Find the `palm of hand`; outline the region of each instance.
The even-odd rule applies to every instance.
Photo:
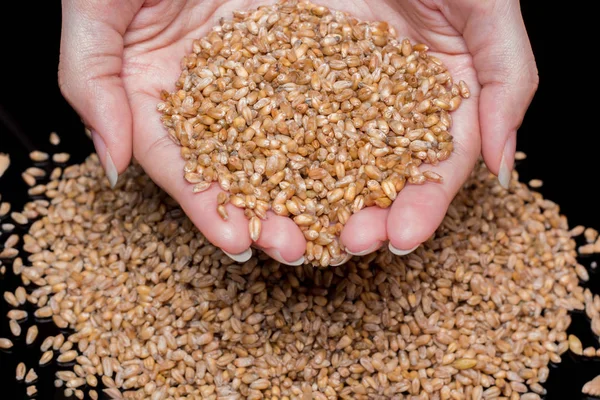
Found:
[[[210,0],[192,0],[175,2],[159,1],[143,7],[136,15],[124,36],[122,76],[133,114],[133,153],[149,175],[178,201],[189,216],[212,243],[232,254],[243,253],[252,243],[247,228],[247,221],[241,210],[232,206],[228,207],[230,219],[223,222],[216,212],[216,196],[220,189],[214,186],[208,191],[193,195],[190,185],[182,178],[183,163],[179,147],[169,139],[156,110],[161,90],[172,90],[181,70],[180,59],[191,50],[192,41],[207,33],[222,17],[229,18],[233,10],[251,9],[262,3],[250,0],[234,0],[222,3]],[[430,169],[444,176],[444,183],[419,186],[409,185],[399,194],[392,207],[385,209],[370,207],[352,216],[341,235],[345,247],[353,253],[375,250],[388,240],[398,249],[410,249],[428,238],[440,223],[452,198],[472,169],[480,150],[477,96],[479,89],[473,64],[462,37],[447,21],[440,12],[427,6],[424,1],[410,0],[396,2],[392,0],[357,1],[340,3],[334,5],[364,20],[381,20],[396,28],[397,35],[430,45],[430,51],[444,62],[456,81],[465,80],[469,85],[474,98],[466,102],[453,114],[455,146],[454,155],[448,160]],[[298,228],[289,218],[269,215],[257,244],[271,255],[289,262],[300,259],[304,252],[306,239]]]

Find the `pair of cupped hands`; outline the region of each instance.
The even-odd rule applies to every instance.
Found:
[[[115,185],[119,174],[127,168],[133,156],[155,182],[177,201],[206,238],[236,261],[243,262],[252,256],[251,246],[262,249],[274,259],[290,265],[302,265],[306,242],[304,236],[291,219],[272,214],[264,221],[260,238],[253,244],[248,231],[248,222],[241,209],[229,207],[229,221],[223,221],[216,212],[218,185],[195,195],[183,177],[183,163],[179,146],[169,138],[157,111],[161,90],[172,90],[181,72],[180,60],[191,51],[192,41],[203,36],[224,17],[229,19],[234,10],[249,10],[275,1],[232,0],[63,0],[61,50],[58,78],[61,91],[91,131],[94,145],[111,185]],[[368,207],[353,215],[343,229],[341,240],[347,252],[353,255],[366,255],[387,244],[394,254],[407,254],[431,236],[441,223],[451,201],[471,172],[480,155],[504,188],[509,185],[514,159],[517,132],[538,85],[537,69],[521,13],[519,0],[363,0],[333,1],[321,0],[319,4],[350,13],[363,20],[385,21],[398,32],[399,38],[427,44],[431,53],[443,61],[456,82],[463,79],[470,87],[471,95],[452,116],[455,150],[451,158],[430,169],[444,176],[442,184],[409,185],[401,191],[390,208]]]

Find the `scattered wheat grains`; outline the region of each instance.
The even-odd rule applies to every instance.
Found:
[[[528,184],[532,188],[541,188],[543,185],[543,181],[539,179],[531,179]]]
[[[26,169],[25,172],[26,173],[31,176],[37,178],[43,178],[46,176],[46,172],[42,169],[37,167],[30,167]]]
[[[35,382],[38,378],[38,376],[34,369],[32,368],[30,368],[25,377],[25,383],[28,384]]]
[[[13,258],[17,256],[18,254],[19,253],[17,249],[11,248],[4,248],[4,249],[0,251],[0,259],[6,258],[7,259]]]
[[[59,145],[61,141],[59,135],[55,132],[51,132],[49,136],[49,141],[53,146],[57,146]]]
[[[13,347],[13,343],[10,339],[6,338],[0,338],[0,349],[9,349]]]
[[[13,221],[20,225],[24,225],[28,223],[29,222],[27,218],[23,213],[17,212],[11,212],[11,214],[10,215]]]
[[[68,162],[68,161],[70,158],[70,154],[66,153],[62,152],[64,153],[57,153],[53,154],[52,158],[55,163],[63,164],[64,163]]]
[[[5,240],[4,245],[5,248],[11,248],[15,247],[18,243],[20,238],[19,237],[17,234],[12,234]]]
[[[5,291],[3,295],[5,302],[9,304],[10,306],[15,307],[19,307],[19,302],[15,295],[11,292],[9,291]]]
[[[0,225],[0,228],[6,233],[13,231],[15,226],[13,224],[7,223],[3,223],[5,224]]]
[[[10,320],[9,323],[9,328],[13,336],[18,337],[20,336],[21,332],[21,327],[17,321],[15,320]]]
[[[1,202],[0,205],[0,217],[2,217],[8,214],[9,213],[11,208],[10,203],[6,202]]]
[[[152,395],[179,398],[190,396],[256,399],[271,396],[296,398],[308,393],[317,399],[335,396],[355,399],[404,395],[469,396],[479,398],[522,393],[532,400],[545,392],[541,385],[547,378],[549,361],[558,362],[571,343],[565,332],[571,320],[567,310],[585,308],[590,296],[578,284],[575,244],[558,207],[514,180],[509,191],[502,190],[481,163],[455,200],[437,234],[409,257],[394,257],[387,251],[351,261],[344,266],[321,270],[310,266],[288,267],[260,255],[243,264],[236,264],[204,239],[174,202],[134,165],[128,169],[115,189],[110,190],[96,156],[90,156],[83,165],[68,166],[52,202],[40,207],[42,218],[32,224],[27,235],[45,241],[21,268],[21,278],[42,283],[30,295],[33,304],[44,304],[35,315],[49,317],[75,330],[72,335],[44,339],[41,352],[59,351],[57,362],[72,363],[76,373],[56,375],[74,395],[85,384],[93,387],[101,375],[106,393],[114,398]],[[504,374],[505,384],[498,384],[494,375]],[[74,237],[80,237],[77,247],[70,245]]]
[[[526,155],[524,152],[520,151],[516,151],[515,156],[515,160],[520,161],[525,160],[527,156]]]
[[[19,286],[15,291],[14,295],[17,300],[19,305],[23,305],[26,303],[27,299],[27,294],[25,289],[23,286]]]
[[[16,368],[16,373],[15,377],[17,381],[21,381],[24,379],[26,371],[26,367],[25,363],[21,362],[19,362]]]
[[[586,228],[584,231],[584,235],[585,239],[588,244],[594,243],[597,239],[599,235],[597,230],[593,228]]]
[[[582,393],[592,396],[597,397],[595,396],[600,396],[600,374],[590,381],[584,384],[582,388]]]
[[[30,152],[29,156],[32,161],[37,162],[43,162],[48,160],[49,159],[49,155],[47,153],[40,151],[36,150],[31,152]]]
[[[47,350],[49,351],[44,352],[40,358],[39,363],[39,365],[45,365],[49,363],[52,360],[53,356],[54,355],[52,350]]]
[[[7,316],[10,320],[11,319],[19,321],[26,319],[28,315],[27,311],[23,310],[14,309],[9,311],[8,310]]]
[[[4,153],[0,153],[0,177],[2,177],[7,169],[9,168],[10,164],[10,157],[9,155]]]
[[[30,187],[32,187],[36,185],[36,178],[30,174],[26,172],[23,172],[21,175],[22,178],[25,183]]]
[[[26,388],[26,392],[27,396],[31,397],[37,394],[37,389],[35,385],[31,385]]]
[[[591,346],[584,349],[583,348],[582,354],[583,356],[588,357],[595,357],[597,353],[597,350],[592,346]]]
[[[34,343],[38,335],[39,330],[38,329],[37,325],[31,325],[28,329],[26,335],[26,340],[25,340],[27,345],[30,345]],[[46,349],[47,350],[42,350],[44,351],[48,350]]]
[[[455,83],[442,62],[429,54],[425,44],[412,44],[408,39],[398,40],[394,29],[384,22],[362,22],[344,13],[302,1],[290,1],[252,11],[233,12],[233,20],[223,20],[209,34],[193,43],[193,52],[182,59],[183,70],[173,93],[163,92],[159,110],[170,137],[180,146],[185,163],[184,176],[196,193],[205,191],[213,181],[228,195],[216,208],[222,219],[228,220],[227,206],[241,207],[253,226],[249,228],[253,241],[260,233],[255,216],[263,220],[269,210],[278,215],[292,217],[308,241],[304,262],[321,267],[335,265],[347,257],[339,242],[339,234],[350,215],[368,206],[388,207],[405,185],[442,181],[442,176],[422,168],[427,164],[434,165],[450,156],[454,147],[451,133],[451,114],[470,93],[464,81]]]
[[[582,344],[580,340],[577,336],[571,334],[571,335],[568,336],[568,342],[569,348],[574,354],[578,355],[582,355],[583,351]]]
[[[44,352],[51,348],[53,343],[54,338],[55,337],[49,336],[45,338],[40,346],[40,350],[43,352]]]

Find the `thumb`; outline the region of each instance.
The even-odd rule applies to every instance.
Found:
[[[60,89],[63,95],[80,116],[92,133],[92,138],[98,155],[112,186],[116,184],[118,176],[130,163],[132,152],[132,118],[128,98],[121,78],[123,46],[123,34],[137,11],[127,2],[110,1],[64,0],[62,4],[62,26],[58,77]]]
[[[536,64],[522,16],[518,0],[494,0],[490,1],[470,0],[458,0],[455,7],[448,7],[448,18],[454,20],[462,33],[473,60],[479,82],[482,87],[480,95],[479,114],[483,157],[489,169],[498,176],[501,185],[508,187],[513,166],[517,131],[537,89],[539,80]]]

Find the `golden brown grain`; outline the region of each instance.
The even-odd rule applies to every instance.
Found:
[[[332,267],[330,260],[335,257],[334,235],[319,230],[320,218],[315,216],[325,205],[310,201],[301,203],[282,179],[272,200],[307,225],[313,259],[330,267],[326,269],[284,266],[260,253],[239,265],[206,240],[168,195],[158,188],[136,162],[122,174],[120,187],[109,189],[96,154],[82,164],[67,167],[59,181],[46,183],[46,193],[53,196],[52,202],[30,201],[22,212],[40,212],[20,241],[35,251],[12,264],[23,283],[12,295],[20,307],[23,297],[36,306],[36,314],[71,332],[44,339],[41,353],[50,352],[72,366],[61,365],[54,385],[82,398],[86,387],[101,387],[111,398],[251,398],[338,398],[367,399],[373,398],[538,399],[545,394],[550,362],[559,363],[575,340],[567,335],[571,310],[585,310],[594,333],[600,333],[600,297],[581,287],[578,281],[588,279],[587,270],[577,262],[576,244],[559,207],[515,180],[506,191],[480,162],[454,200],[437,232],[412,254],[398,258],[386,250],[349,260],[344,266]],[[371,182],[363,182],[374,195],[363,202],[390,200],[397,181]],[[329,172],[334,184],[328,198],[340,202],[336,185],[352,170],[332,163]],[[262,194],[250,191],[228,196],[231,205],[251,204],[256,211]],[[345,190],[341,198],[350,208],[356,194]],[[274,168],[266,164],[241,165],[242,169]],[[323,171],[313,167],[312,177],[322,176]],[[323,14],[326,9],[311,9],[310,13]],[[368,173],[375,176],[381,172],[369,167]],[[239,67],[235,76],[246,76]],[[255,22],[265,16],[258,11]]]
[[[541,188],[543,185],[543,181],[539,179],[531,179],[528,184],[532,188]]]
[[[30,153],[29,154],[30,159],[35,162],[43,162],[48,160],[49,156],[47,153],[35,150]]]
[[[70,158],[70,154],[66,153],[62,152],[64,153],[57,153],[53,154],[52,159],[54,162],[60,164],[68,162]]]
[[[7,169],[9,168],[10,164],[10,157],[9,155],[4,153],[0,153],[0,177],[2,177]]]
[[[568,338],[569,349],[575,354],[578,355],[582,355],[583,347],[582,349],[582,344],[580,340],[577,336],[571,334]]]
[[[245,209],[246,217],[264,219],[269,209],[277,215],[292,217],[312,244],[307,247],[305,261],[315,266],[326,267],[348,258],[339,243],[339,233],[351,214],[369,206],[388,207],[405,185],[444,181],[440,175],[431,171],[420,172],[420,164],[435,164],[448,158],[453,150],[450,115],[470,93],[465,82],[454,83],[441,60],[428,54],[426,45],[396,39],[395,31],[384,22],[360,21],[349,15],[304,1],[289,1],[251,11],[234,12],[231,20],[223,19],[207,36],[197,39],[181,64],[183,69],[173,93],[163,91],[159,111],[170,138],[180,145],[185,163],[183,176],[191,184],[195,193],[203,192],[215,181],[223,191],[219,196],[217,210],[222,219],[227,220],[226,203]],[[257,237],[257,219],[249,227],[252,236]],[[327,236],[327,250],[318,241]]]
[[[600,396],[600,375],[594,378],[583,385],[582,389],[582,393],[588,395],[596,397],[596,396]]]
[[[586,228],[584,232],[584,235],[586,242],[590,244],[595,242],[599,235],[597,230],[593,228]]]
[[[9,213],[11,208],[10,203],[6,202],[1,202],[0,205],[0,217],[2,217],[8,214]]]
[[[527,157],[526,153],[525,153],[521,151],[516,151],[515,154],[515,160],[520,161],[525,160]]]
[[[19,302],[16,297],[15,294],[9,291],[5,291],[3,295],[4,299],[10,306],[15,307],[19,307]]]
[[[17,212],[11,212],[11,216],[12,220],[18,224],[23,225],[27,224],[29,222],[27,218],[23,213]]]
[[[15,234],[13,234],[9,236],[4,243],[4,247],[7,248],[12,248],[16,246],[19,242],[19,236]]]
[[[61,140],[60,139],[59,135],[55,132],[51,132],[49,136],[49,141],[52,145],[56,146],[59,145]]]
[[[12,319],[9,322],[9,328],[13,336],[17,337],[20,336],[21,332],[21,327],[17,321]]]
[[[30,174],[26,172],[23,172],[21,175],[22,178],[25,183],[30,187],[32,187],[36,185],[36,181],[35,177]]]
[[[39,365],[45,365],[47,364],[52,360],[53,356],[53,351],[51,350],[47,350],[49,351],[44,352],[40,358],[39,363]]]
[[[26,391],[27,396],[32,397],[37,394],[37,389],[35,385],[29,385],[31,386],[27,386]]]
[[[13,319],[18,321],[26,319],[28,315],[27,311],[14,309],[15,310],[12,310],[8,311],[7,316],[9,319]]]
[[[26,339],[25,340],[27,345],[30,345],[34,343],[38,335],[38,329],[37,325],[33,325],[28,328],[26,335]],[[44,351],[48,350],[46,349],[47,350],[42,350]]]
[[[16,368],[16,379],[17,381],[21,381],[24,379],[26,372],[26,367],[24,363],[20,361]]]

